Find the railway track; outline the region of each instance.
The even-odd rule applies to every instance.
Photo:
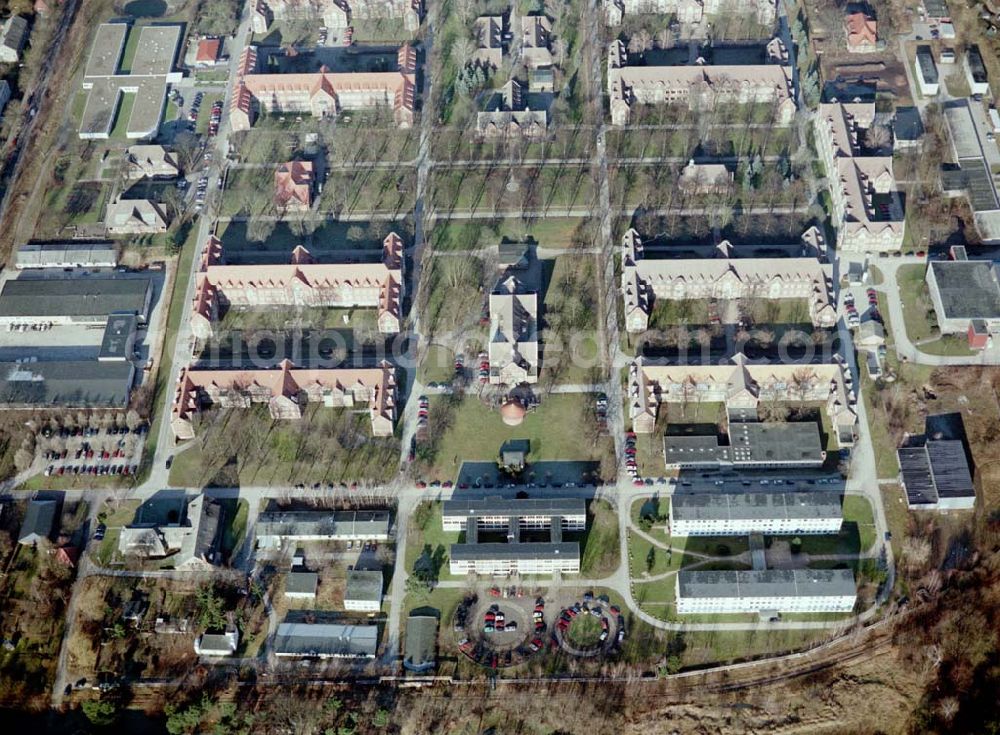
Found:
[[[615,687],[634,686],[655,687],[658,702],[676,705],[708,693],[724,694],[766,687],[879,657],[889,652],[892,645],[892,626],[877,624],[866,629],[867,633],[850,642],[842,638],[808,651],[780,657],[685,672],[664,678],[648,677],[571,676],[550,678],[536,677],[485,679],[455,679],[451,677],[404,677],[390,676],[353,679],[295,679],[271,675],[265,681],[241,681],[215,695],[222,701],[233,701],[238,691],[257,687],[298,689],[349,690],[356,687],[398,689],[421,688],[421,696],[444,697],[465,701],[479,701],[494,689],[509,692],[513,689],[537,690],[542,686],[547,691],[597,684]],[[138,708],[154,707],[168,697],[181,682],[176,680],[133,682],[131,706]]]

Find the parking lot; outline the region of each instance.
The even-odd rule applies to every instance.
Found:
[[[39,435],[36,444],[36,461],[44,464],[44,476],[88,475],[97,476],[131,476],[137,472],[141,457],[145,435],[148,431],[148,425],[144,423],[132,427],[108,425],[103,427],[85,426],[63,427],[53,431],[46,427]]]
[[[607,596],[590,591],[563,589],[556,591],[504,585],[481,588],[466,597],[456,610],[452,623],[452,636],[460,651],[473,662],[488,668],[501,668],[520,664],[539,652],[558,648],[576,657],[592,657],[613,652],[627,636],[623,612],[612,604]]]

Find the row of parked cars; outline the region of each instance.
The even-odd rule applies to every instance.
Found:
[[[54,430],[47,426],[43,428],[41,432],[44,437],[49,438],[54,436],[58,436],[62,438],[85,437],[95,437],[105,434],[109,436],[122,436],[130,434],[141,435],[147,434],[149,428],[147,424],[143,424],[131,429],[124,427],[109,427],[105,428],[87,427],[64,427]]]
[[[624,447],[624,453],[625,457],[624,461],[626,470],[633,482],[634,486],[640,486],[645,484],[639,475],[637,459],[636,434],[632,431],[628,431],[625,436]]]
[[[843,298],[844,307],[847,315],[847,319],[849,327],[856,327],[860,325],[860,315],[856,305],[854,296],[851,292],[846,292]],[[868,288],[867,294],[869,313],[870,318],[881,323],[882,319],[879,310],[878,294],[874,289]]]
[[[138,470],[138,464],[116,464],[112,465],[83,464],[79,465],[61,465],[57,467],[53,465],[49,465],[44,472],[44,476],[82,475],[105,476],[119,475],[128,476],[136,474]]]

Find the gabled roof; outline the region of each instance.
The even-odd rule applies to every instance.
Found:
[[[53,500],[31,500],[28,504],[23,522],[22,522],[18,538],[19,544],[33,544],[48,539],[51,535],[54,527],[56,511],[58,506],[57,502]]]

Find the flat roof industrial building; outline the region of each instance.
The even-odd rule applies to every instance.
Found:
[[[852,612],[856,601],[856,586],[853,571],[848,569],[822,570],[808,569],[774,570],[733,571],[680,571],[678,575],[676,600],[678,614],[789,612]]]
[[[138,325],[138,317],[134,314],[113,314],[108,317],[103,336],[98,357],[98,361],[118,361],[127,360],[133,355]]]
[[[963,442],[956,439],[944,440],[927,440],[923,446],[900,448],[897,453],[900,469],[900,479],[909,507],[916,509],[972,509],[975,502],[975,491]]]
[[[1000,241],[1000,198],[990,172],[993,164],[1000,164],[1000,153],[992,141],[983,141],[987,132],[985,114],[980,107],[974,109],[967,99],[949,100],[943,106],[954,158],[960,168],[942,171],[942,187],[946,194],[965,193],[972,208],[977,229],[983,240],[989,242]]]
[[[717,435],[665,435],[663,441],[665,462],[668,468],[690,468],[732,465],[738,467],[819,467],[825,460],[818,424],[813,422],[777,423],[743,422],[729,422],[729,444],[722,444]]]
[[[90,323],[105,324],[112,313],[135,314],[142,323],[148,316],[153,290],[151,278],[111,276],[86,277],[22,278],[7,280],[0,291],[0,324],[50,322],[56,324]]]
[[[44,407],[81,408],[98,407],[121,408],[127,406],[135,374],[134,365],[127,361],[72,361],[0,363],[0,404],[7,408],[24,407]]]
[[[838,533],[842,523],[843,514],[841,495],[834,493],[810,492],[789,492],[732,494],[700,493],[673,494],[669,510],[671,535],[678,536],[740,535],[754,533],[777,534],[811,534]]]
[[[929,264],[925,279],[941,332],[946,334],[967,333],[971,320],[982,320],[989,331],[1000,329],[1000,269],[996,263],[988,260],[965,260],[965,248],[954,248],[956,260],[948,261],[934,261]]]

